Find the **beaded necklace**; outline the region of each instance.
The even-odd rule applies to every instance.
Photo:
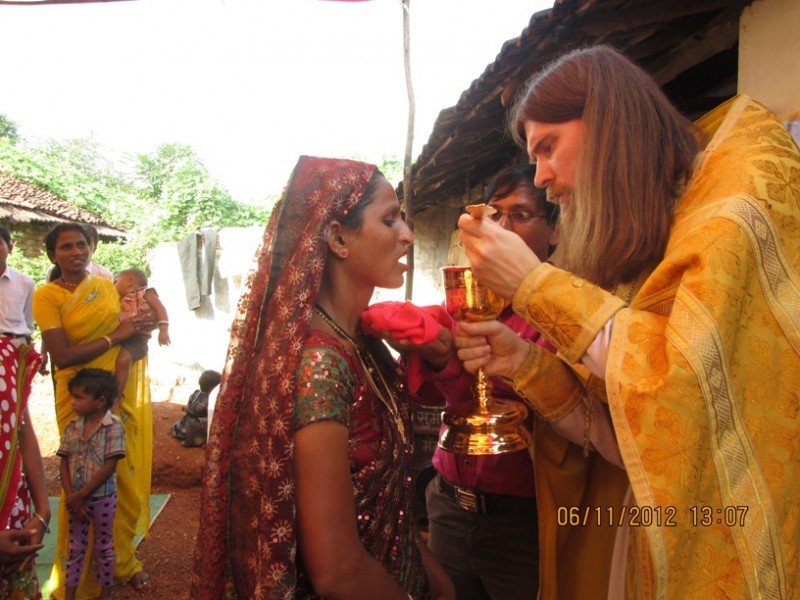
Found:
[[[339,336],[352,344],[357,358],[372,390],[388,411],[396,425],[400,436],[404,444],[408,444],[404,424],[398,410],[396,399],[375,358],[368,349],[362,354],[356,341],[327,314],[319,305],[315,305],[314,310],[334,331]],[[374,372],[377,374],[385,394],[381,392],[373,376]]]
[[[68,282],[63,279],[63,277],[62,277],[58,280],[62,286],[67,288],[71,290],[73,290],[84,280],[82,279],[77,282],[71,283],[73,282]]]

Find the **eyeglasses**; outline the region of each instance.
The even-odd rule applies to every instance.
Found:
[[[526,224],[536,218],[542,218],[549,219],[550,215],[542,213],[534,213],[527,211],[519,211],[503,212],[498,211],[489,216],[493,221],[498,222],[504,217],[507,217],[512,224]]]

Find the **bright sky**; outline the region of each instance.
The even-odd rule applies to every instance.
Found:
[[[93,137],[111,153],[151,153],[160,143],[184,143],[192,146],[212,173],[241,200],[280,193],[299,154],[358,156],[379,162],[383,154],[404,156],[408,109],[403,61],[402,6],[399,0],[376,0],[350,3],[313,0],[139,0],[84,5],[12,7],[0,5],[0,112],[17,123],[20,135],[27,138]],[[553,5],[549,0],[411,0],[411,64],[417,111],[414,156],[420,152],[441,109],[454,105],[462,92],[494,61],[504,42],[519,35],[533,13]]]

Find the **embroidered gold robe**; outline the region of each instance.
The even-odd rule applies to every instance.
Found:
[[[533,270],[514,295],[514,308],[556,345],[563,363],[535,351],[513,377],[513,383],[545,419],[553,419],[575,408],[588,389],[607,401],[636,505],[641,515],[650,512],[652,524],[632,523],[625,570],[627,598],[788,598],[800,591],[800,280],[800,152],[781,123],[757,103],[741,95],[698,122],[712,136],[678,205],[666,255],[627,305],[623,300],[573,275],[545,264]],[[569,553],[543,559],[542,598],[601,598],[598,588],[581,587],[581,565],[593,564],[585,549],[600,538],[599,547],[608,547],[608,528],[559,528],[557,514],[543,514],[540,506],[542,553],[552,552],[554,539],[562,549],[576,536],[586,538]],[[583,465],[583,481],[538,478],[537,483],[580,498],[581,505],[620,513],[625,478],[603,479],[595,470],[609,468],[596,458],[597,465]],[[610,317],[614,317],[605,381],[588,375],[578,362]],[[593,504],[593,489],[608,496],[608,506]],[[601,577],[606,557],[595,555]]]

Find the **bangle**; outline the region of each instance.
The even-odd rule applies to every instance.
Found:
[[[102,337],[108,344],[109,350],[114,345],[111,337],[107,335],[102,336]]]
[[[161,325],[169,325],[169,321],[165,320],[161,320],[156,323],[160,326]]]
[[[46,533],[50,533],[49,523],[46,521],[44,517],[37,512],[34,512],[32,516],[40,521],[44,527]]]

